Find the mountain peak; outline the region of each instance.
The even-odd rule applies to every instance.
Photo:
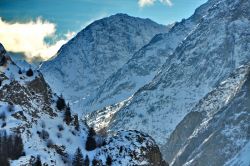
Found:
[[[43,64],[41,69],[50,85],[54,87],[59,94],[63,93],[68,100],[74,102],[84,98],[84,101],[90,94],[95,93],[97,88],[110,76],[128,61],[133,55],[136,52],[149,42],[156,34],[169,32],[167,27],[148,20],[129,16],[121,13],[98,20],[92,23],[79,33],[59,50],[57,57],[50,61]],[[63,85],[57,85],[58,81]],[[79,110],[79,107],[75,108]]]
[[[109,16],[112,17],[133,17],[128,15],[129,14],[123,13],[119,13]]]
[[[123,24],[130,24],[128,25],[136,24],[134,25],[141,24],[148,24],[158,27],[156,26],[161,26],[166,29],[167,29],[166,26],[162,25],[159,24],[155,22],[148,18],[143,18],[131,16],[127,14],[121,13],[116,13],[118,14],[111,15],[95,21],[86,27],[83,31],[90,28],[93,28],[93,26],[101,25],[105,27],[105,28],[111,26],[115,26]]]
[[[129,14],[122,13],[119,13],[112,15],[108,17],[105,18],[110,18],[111,20],[111,18],[126,19],[133,19],[146,20],[152,22],[154,22],[155,24],[155,22],[148,18],[143,18],[127,15]]]

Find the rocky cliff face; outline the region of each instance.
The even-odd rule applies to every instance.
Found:
[[[207,1],[208,13],[204,15],[198,24],[176,49],[163,66],[160,73],[148,84],[136,92],[130,100],[128,104],[118,110],[109,124],[107,128],[114,131],[122,129],[137,129],[148,133],[156,139],[159,144],[164,144],[166,139],[184,117],[197,103],[201,99],[232,72],[236,68],[250,60],[249,51],[249,40],[248,35],[250,32],[249,12],[247,8],[250,4],[248,1],[236,0],[225,0],[221,1]]]
[[[87,142],[90,136],[90,130],[80,118],[75,114],[68,114],[66,111],[74,112],[65,104],[63,109],[58,106],[58,101],[59,97],[53,92],[45,81],[42,74],[38,71],[24,71],[12,61],[2,46],[1,55],[4,60],[2,65],[0,65],[0,111],[0,137],[2,141],[3,133],[20,135],[23,143],[23,152],[21,156],[10,161],[10,165],[31,165],[35,163],[38,155],[43,164],[52,165],[72,165],[72,161],[75,156],[76,149],[80,147],[84,160],[88,156],[89,162],[101,165],[105,165],[107,161],[108,156],[110,156],[109,162],[111,162],[115,165],[156,165],[164,165],[165,163],[162,158],[161,154],[158,147],[153,139],[147,135],[136,131],[122,131],[108,135],[95,134],[91,136],[92,140],[91,149],[86,148],[91,145]],[[0,148],[4,145],[0,140]],[[93,139],[96,141],[93,145]]]
[[[244,165],[246,166],[250,164],[249,156],[250,126],[249,121],[250,117],[249,104],[249,69],[249,65],[247,65],[239,68],[233,73],[216,88],[202,99],[182,121],[178,125],[170,137],[167,144],[164,147],[165,158],[170,161],[170,165]]]
[[[116,71],[128,61],[136,51],[149,42],[154,35],[160,33],[167,32],[168,30],[167,26],[160,25],[148,19],[142,19],[133,17],[123,14],[118,14],[96,21],[77,34],[74,38],[62,47],[55,58],[50,61],[46,62],[42,65],[41,70],[49,84],[50,84],[57,93],[62,93],[66,98],[66,99],[72,103],[78,102],[83,103],[93,94],[100,85],[104,83],[106,79]],[[83,104],[80,104],[75,107],[82,107]]]

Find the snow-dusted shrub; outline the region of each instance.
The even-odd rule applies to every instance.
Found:
[[[58,138],[61,138],[62,136],[62,134],[58,132],[57,135]]]
[[[45,130],[43,129],[40,134],[40,137],[44,140],[50,139],[49,138],[49,133]]]
[[[47,147],[50,148],[54,145],[53,141],[50,139],[48,139],[47,142]]]
[[[13,104],[12,103],[8,103],[8,104],[7,108],[8,112],[14,112],[15,110],[15,108]]]
[[[64,129],[63,125],[60,124],[57,126],[59,131],[65,130]]]
[[[41,127],[44,129],[46,126],[44,121],[41,122]]]

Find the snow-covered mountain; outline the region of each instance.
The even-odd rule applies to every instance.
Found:
[[[82,107],[82,105],[89,96],[93,94],[100,85],[103,84],[108,77],[115,72],[129,60],[135,52],[150,41],[155,34],[167,32],[170,29],[166,26],[160,25],[148,19],[144,19],[132,17],[125,14],[118,14],[94,22],[81,31],[71,40],[60,49],[56,57],[50,61],[46,62],[42,65],[41,70],[50,85],[58,93],[62,93],[68,101],[73,102],[79,101],[81,103],[76,107]]]
[[[198,25],[203,17],[205,16],[208,10],[211,5],[215,4],[215,1],[209,1],[209,2],[201,6],[196,10],[194,15],[187,19],[184,19],[179,23],[174,24],[174,25],[168,33],[156,35],[150,42],[133,55],[131,59],[115,73],[108,78],[102,86],[98,89],[97,94],[91,96],[91,99],[88,104],[88,109],[93,111],[94,110],[102,109],[102,108],[122,101],[128,98],[134,94],[137,90],[151,81],[154,77],[160,70],[161,66],[166,62],[170,61],[171,55],[177,47]]]
[[[175,166],[184,165],[186,166],[191,165],[229,165],[250,166],[250,157],[249,159],[250,151],[249,147],[250,139],[250,115],[249,100],[250,66],[249,65],[242,66],[233,73],[216,88],[202,99],[192,110],[178,125],[170,137],[167,143],[164,147],[165,158],[170,162],[170,165],[177,165]]]
[[[149,136],[143,133],[136,131],[120,131],[111,135],[107,135],[104,131],[97,133],[87,127],[85,123],[79,118],[77,114],[73,114],[70,108],[62,97],[58,97],[51,89],[44,79],[40,72],[31,70],[25,71],[15,64],[8,55],[0,43],[0,137],[0,166],[8,166],[8,159],[12,166],[31,165],[38,165],[38,161],[45,165],[57,165],[55,166],[71,165],[75,162],[84,162],[84,165],[166,165],[162,158],[158,147],[153,139]]]
[[[249,51],[250,17],[248,7],[250,7],[250,2],[245,0],[210,0],[204,5],[208,12],[203,13],[202,18],[189,34],[176,49],[168,59],[161,69],[160,73],[148,84],[137,91],[124,106],[117,110],[112,117],[107,127],[112,131],[123,129],[137,129],[145,132],[152,136],[160,144],[166,143],[166,140],[177,125],[184,117],[197,103],[200,100],[223,80],[229,76],[232,72],[241,65],[246,63],[250,60]],[[191,17],[196,17],[196,13]]]

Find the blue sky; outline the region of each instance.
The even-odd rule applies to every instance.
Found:
[[[149,18],[161,24],[169,24],[191,16],[195,9],[207,0],[136,0],[0,0],[0,17],[4,23],[12,24],[16,22],[20,23],[26,23],[32,20],[36,21],[39,16],[42,20],[54,24],[54,31],[54,35],[49,34],[40,40],[45,40],[45,46],[47,41],[54,41],[54,42],[69,32],[77,32],[84,28],[88,24],[97,19],[118,13],[126,13],[132,16],[145,18]],[[144,1],[145,6],[141,6]],[[37,28],[33,27],[30,31]],[[141,1],[141,5],[139,5],[139,1]],[[50,40],[46,40],[49,36]],[[0,40],[2,40],[0,35]]]
[[[4,20],[11,21],[26,21],[40,17],[57,24],[57,29],[59,32],[74,31],[78,31],[85,26],[85,24],[93,20],[98,19],[102,17],[107,16],[118,13],[126,13],[130,15],[145,18],[149,18],[159,23],[164,24],[168,24],[177,21],[190,16],[198,6],[205,2],[207,0],[172,0],[173,6],[169,6],[165,4],[160,3],[159,1],[154,4],[150,6],[140,7],[137,0],[0,0],[0,15]]]

